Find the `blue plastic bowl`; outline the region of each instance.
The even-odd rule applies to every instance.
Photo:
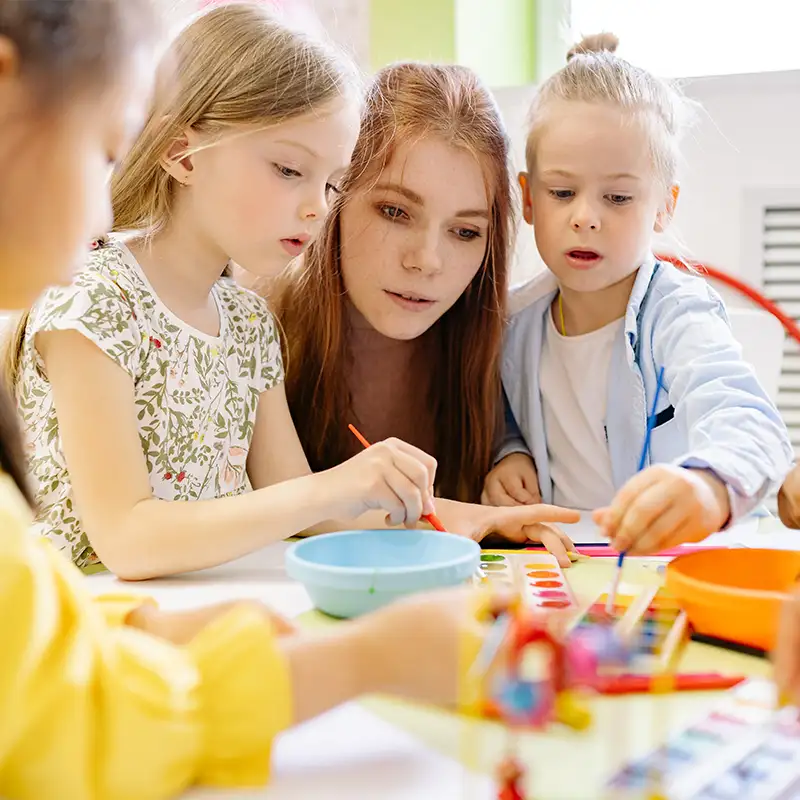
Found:
[[[351,618],[372,611],[397,599],[417,592],[462,584],[475,573],[480,561],[480,547],[476,542],[453,534],[414,530],[367,530],[339,532],[307,538],[290,546],[286,555],[286,569],[289,576],[303,584],[316,608],[325,613],[338,618]]]

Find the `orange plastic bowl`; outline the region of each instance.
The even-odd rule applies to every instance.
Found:
[[[781,603],[794,588],[800,575],[800,552],[776,550],[736,548],[701,551],[676,557],[666,568],[666,586],[684,610],[693,629],[698,633],[766,650],[773,650],[776,641]]]

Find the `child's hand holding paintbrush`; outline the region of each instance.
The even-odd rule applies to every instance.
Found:
[[[730,514],[729,498],[725,485],[710,472],[664,464],[651,467],[633,477],[618,493],[610,507],[595,512],[594,519],[617,550],[633,555],[647,555],[685,543],[701,541],[724,526]]]
[[[445,528],[434,512],[433,497],[433,484],[436,464],[435,460],[428,456],[433,465],[430,475],[430,479],[428,497],[423,507],[421,517],[427,521],[438,531],[445,532]],[[370,444],[360,432],[351,424],[348,424],[348,428],[359,441],[365,449],[372,448]],[[413,448],[417,453],[421,452]],[[407,447],[412,447],[408,444]]]
[[[321,490],[326,499],[326,506],[334,509],[337,517],[354,519],[371,510],[382,510],[386,512],[386,523],[393,526],[402,525],[413,527],[423,518],[434,513],[433,487],[437,465],[435,459],[413,446],[396,438],[381,442],[319,475],[327,475],[327,480],[321,483]]]
[[[607,602],[608,611],[612,608],[625,556],[651,554],[683,543],[700,541],[723,527],[730,515],[730,505],[726,486],[709,470],[687,468],[668,464],[659,464],[645,468],[649,457],[651,436],[656,422],[658,405],[664,386],[664,367],[659,372],[652,408],[647,419],[646,429],[637,472],[618,492],[609,507],[595,510],[594,520],[614,548],[620,552],[617,571]]]

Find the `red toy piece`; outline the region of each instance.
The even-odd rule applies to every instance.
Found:
[[[562,641],[551,632],[542,618],[531,615],[519,615],[515,621],[508,658],[510,668],[515,674],[519,674],[522,658],[526,648],[531,645],[542,644],[550,651],[550,671],[549,676],[553,689],[556,693],[566,689],[566,658],[565,647]]]
[[[498,765],[497,772],[497,776],[500,787],[497,798],[497,800],[525,800],[525,796],[520,786],[520,783],[524,775],[524,770],[518,761],[512,756],[508,756]]]
[[[488,688],[483,699],[483,713],[490,718],[500,719],[512,730],[521,728],[540,730],[555,722],[577,730],[584,730],[591,722],[591,715],[581,696],[581,690],[592,690],[598,683],[598,668],[609,663],[626,663],[627,649],[607,623],[593,622],[568,634],[563,624],[565,618],[557,619],[548,615],[518,610],[511,618],[502,643],[491,660],[484,676]],[[524,770],[520,762],[509,753],[497,766],[498,800],[526,800],[521,785]],[[537,681],[522,675],[524,657],[529,647],[541,647],[547,655],[546,673]]]

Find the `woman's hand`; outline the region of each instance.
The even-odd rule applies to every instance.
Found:
[[[791,704],[800,706],[800,592],[796,592],[793,596],[783,603],[776,648],[774,656],[774,676],[780,695],[783,704]]]
[[[550,523],[574,523],[580,521],[580,512],[545,504],[519,505],[512,507],[487,506],[439,500],[437,504],[438,512],[448,531],[480,541],[491,534],[496,534],[515,544],[542,543],[557,558],[561,567],[568,567],[571,562],[568,553],[575,552],[574,545],[567,535]]]

